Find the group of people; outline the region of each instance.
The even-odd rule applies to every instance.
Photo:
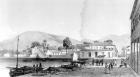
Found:
[[[33,67],[35,72],[37,72],[41,70],[43,69],[41,68],[43,68],[41,63],[35,65],[34,63]]]
[[[93,59],[92,61],[92,65],[101,66],[103,66],[104,65],[106,61],[105,61],[102,59]],[[116,66],[116,60],[111,60],[111,63]]]
[[[117,64],[115,59],[111,60],[110,61],[110,62],[105,61],[107,60],[99,59],[93,59],[92,61],[92,65],[101,66],[103,66],[105,63],[105,74],[109,74],[111,71],[112,69],[113,71],[114,66],[118,65]]]
[[[118,65],[116,64],[116,60],[112,60],[112,61],[108,63],[106,61],[105,66],[105,74],[110,74],[111,72],[112,69],[113,71],[114,66]],[[127,67],[127,63],[125,59],[121,59],[121,63],[119,67],[119,68],[123,66]]]
[[[115,64],[113,62],[107,63],[106,61],[105,66],[105,74],[110,74],[111,70],[113,70]]]
[[[103,66],[104,62],[103,59],[93,59],[92,61],[92,65],[95,65],[96,62],[96,66]]]

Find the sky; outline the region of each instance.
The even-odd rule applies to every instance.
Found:
[[[12,38],[16,36],[21,33],[28,31],[38,31],[59,35],[68,36],[77,40],[86,39],[96,40],[104,37],[110,35],[118,35],[129,34],[130,32],[130,15],[132,10],[133,2],[134,0],[84,0],[0,0],[0,41],[1,41]]]

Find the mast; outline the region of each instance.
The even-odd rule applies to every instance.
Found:
[[[17,61],[16,68],[18,68],[18,50],[19,40],[19,36],[18,34],[17,45]]]

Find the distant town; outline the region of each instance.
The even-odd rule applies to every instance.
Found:
[[[69,58],[69,59],[71,58],[73,53],[75,52],[78,56],[79,59],[83,59],[96,58],[113,59],[118,59],[116,58],[122,57],[129,58],[130,52],[130,46],[123,47],[122,50],[124,52],[119,53],[119,52],[116,46],[113,42],[112,40],[98,41],[83,41],[83,43],[81,43],[73,45],[71,41],[67,36],[63,41],[62,39],[63,43],[62,46],[57,47],[55,46],[50,46],[48,42],[46,41],[48,40],[42,40],[42,42],[35,41],[31,43],[30,47],[27,48],[23,50],[18,52],[18,56],[20,58],[37,58],[35,57],[44,58],[67,58],[65,59]],[[6,58],[10,58],[8,57],[12,58],[17,57],[17,53],[16,51],[12,51],[4,50],[5,49],[1,50],[0,56]],[[66,40],[66,45],[65,43]]]

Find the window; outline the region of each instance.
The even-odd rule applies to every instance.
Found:
[[[89,57],[91,57],[91,52],[89,52]]]
[[[98,55],[97,51],[96,53],[95,51],[95,57],[99,56]]]
[[[104,46],[104,49],[106,49],[106,46]]]
[[[110,52],[108,52],[108,56],[110,59]]]

